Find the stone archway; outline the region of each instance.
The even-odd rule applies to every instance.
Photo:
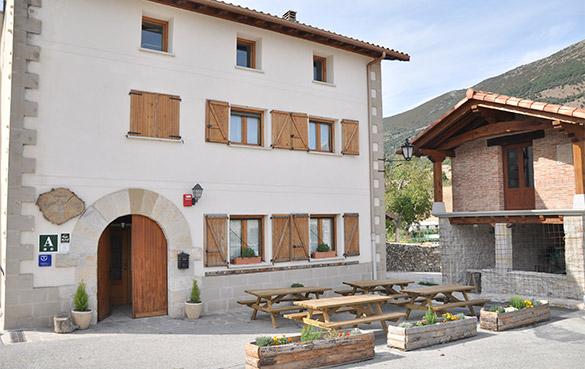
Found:
[[[188,223],[179,209],[169,200],[154,192],[142,189],[125,189],[107,195],[99,199],[85,210],[77,222],[72,232],[70,249],[68,254],[60,256],[56,267],[76,267],[75,273],[76,281],[85,280],[90,302],[90,307],[94,312],[93,322],[97,322],[97,251],[99,238],[106,227],[119,216],[133,214],[145,216],[155,221],[161,228],[167,240],[168,253],[167,258],[169,262],[167,267],[168,283],[168,314],[172,317],[178,317],[183,316],[184,302],[189,292],[194,274],[193,265],[188,269],[178,270],[176,264],[177,254],[183,251],[189,253],[193,260],[201,260],[201,248],[194,248]]]

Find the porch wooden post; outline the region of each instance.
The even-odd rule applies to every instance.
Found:
[[[433,155],[429,157],[433,164],[433,177],[434,199],[434,203],[443,203],[443,194],[442,171],[442,164],[445,157],[444,155]]]
[[[577,195],[581,195],[585,194],[585,166],[584,162],[585,152],[585,141],[581,140],[582,141],[573,142],[573,162],[575,173],[575,192]]]

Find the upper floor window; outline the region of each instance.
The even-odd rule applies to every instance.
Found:
[[[309,124],[309,150],[315,151],[328,152],[333,152],[333,122],[319,121],[310,119]]]
[[[262,145],[262,118],[263,116],[262,112],[246,109],[232,108],[230,118],[230,142],[235,143],[260,146]]]
[[[236,62],[237,66],[255,69],[256,67],[256,42],[254,41],[239,38],[237,39],[236,58]]]
[[[131,90],[130,129],[128,135],[135,136],[162,138],[178,140],[182,138],[179,134],[179,105],[181,100],[178,96]]]
[[[326,58],[314,55],[313,58],[313,81],[327,82],[327,60]]]
[[[143,17],[142,20],[141,47],[147,49],[164,52],[168,52],[168,33],[169,23],[166,21],[156,19],[148,17]]]

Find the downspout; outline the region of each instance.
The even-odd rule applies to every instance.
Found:
[[[376,58],[368,63],[366,68],[367,90],[368,112],[368,132],[369,154],[369,164],[370,202],[370,217],[371,233],[370,237],[372,264],[372,279],[377,279],[377,257],[375,241],[376,235],[374,229],[375,229],[374,212],[374,190],[373,186],[374,178],[373,171],[374,171],[372,159],[377,160],[373,158],[373,150],[372,133],[371,129],[372,125],[372,121],[371,114],[372,110],[371,101],[371,86],[370,69],[371,65],[378,63],[386,57],[386,52],[384,51],[380,57]],[[377,98],[381,98],[381,96],[377,96]],[[382,127],[378,128],[382,130]]]

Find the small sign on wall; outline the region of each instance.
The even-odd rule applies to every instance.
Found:
[[[50,267],[52,264],[52,255],[48,254],[42,254],[38,256],[38,266],[41,267]]]
[[[70,234],[68,233],[61,233],[60,238],[60,242],[63,243],[69,243],[70,241]]]
[[[48,252],[58,252],[58,235],[56,234],[43,234],[39,235],[39,252],[45,253]]]

